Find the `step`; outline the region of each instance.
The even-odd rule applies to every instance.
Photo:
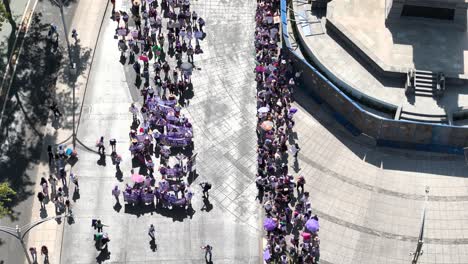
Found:
[[[437,74],[431,71],[419,70],[415,70],[415,73],[418,74],[418,73],[423,74]]]
[[[417,96],[432,97],[434,96],[433,92],[420,91],[416,91],[416,89],[414,95]]]
[[[407,117],[400,117],[400,120],[413,121],[429,123],[438,124],[449,124],[448,119],[441,119],[437,120],[429,119],[409,118]]]
[[[414,112],[410,112],[402,110],[401,113],[402,114],[416,116],[428,117],[441,118],[445,118],[448,116],[445,114],[429,114]]]
[[[447,116],[431,116],[427,115],[417,114],[410,113],[410,114],[402,112],[401,117],[400,115],[400,120],[416,121],[420,122],[435,123],[444,124],[448,124],[448,120]]]
[[[436,78],[437,76],[437,74],[433,73],[432,74],[428,73],[415,73],[415,76],[429,78]]]
[[[415,83],[416,88],[420,87],[423,88],[421,87],[428,88],[435,88],[438,86],[434,83],[435,84],[426,83],[422,82],[422,83],[418,81],[418,82]]]
[[[436,84],[438,82],[434,79],[429,79],[419,78],[415,78],[417,84],[418,83],[432,83]]]
[[[434,88],[430,87],[418,86],[416,86],[414,90],[417,92],[419,91],[420,92],[427,92],[432,93],[434,92]]]

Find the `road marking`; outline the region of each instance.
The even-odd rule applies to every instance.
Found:
[[[23,14],[23,16],[16,36],[13,45],[12,53],[6,67],[4,76],[3,77],[0,88],[0,95],[5,95],[5,101],[3,104],[0,114],[0,129],[2,124],[4,112],[5,111],[8,99],[8,95],[14,78],[15,71],[19,61],[19,56],[21,52],[25,40],[31,24],[33,14],[39,0],[35,0],[34,4],[32,9],[28,9],[31,0],[28,0],[26,10]],[[10,70],[10,64],[13,68],[10,77],[10,81],[6,90],[2,88],[4,88],[4,83],[7,77]],[[20,46],[17,50],[16,47],[18,36],[23,33],[24,35],[21,41]]]

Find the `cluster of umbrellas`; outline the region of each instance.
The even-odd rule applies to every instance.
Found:
[[[304,232],[301,234],[304,240],[307,240],[311,238],[311,234],[312,233],[315,233],[320,230],[319,229],[319,224],[318,220],[312,218],[308,220],[305,224],[305,229],[310,232],[312,232],[310,233],[306,232]],[[274,219],[270,217],[269,217],[264,220],[263,226],[266,231],[271,231],[275,230],[278,225],[277,221]],[[263,259],[268,261],[271,257],[271,253],[269,248],[266,248],[263,253]]]
[[[318,230],[319,232],[319,224],[318,220],[312,218],[308,220],[305,225],[306,230],[311,231],[309,232],[316,233]],[[278,225],[277,221],[274,219],[270,217],[269,217],[264,220],[263,226],[266,231],[273,231]]]
[[[269,131],[273,129],[274,125],[274,123],[273,122],[269,120],[264,120],[260,125],[261,128],[265,131]],[[269,112],[270,110],[270,108],[265,106],[266,107],[261,107],[258,109],[258,113],[261,114],[265,114]],[[289,112],[293,114],[297,112],[297,108],[291,107],[293,108],[290,108]]]

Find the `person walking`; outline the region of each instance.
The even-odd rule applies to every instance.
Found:
[[[120,189],[119,191],[118,185],[115,185],[113,191],[112,189],[112,194],[115,198],[117,203],[119,203]]]
[[[65,202],[65,206],[66,212],[71,218],[72,216],[71,204],[69,200],[67,199]]]
[[[200,248],[205,250],[205,258],[206,262],[211,262],[212,256],[212,251],[213,247],[208,244],[207,245]]]
[[[117,173],[119,170],[120,172],[120,164],[122,160],[122,159],[121,155],[120,155],[116,153],[115,154],[114,160],[115,164]]]
[[[104,136],[101,136],[96,145],[98,148],[98,153],[101,154],[105,154],[104,140]]]
[[[298,194],[299,196],[299,194],[304,192],[305,179],[302,175],[298,177],[296,189]],[[301,189],[301,192],[299,192],[299,189]]]
[[[96,222],[96,227],[98,232],[101,233],[103,230],[103,226],[104,226],[101,221],[101,220],[98,219]]]
[[[116,151],[116,140],[117,139],[113,138],[108,142],[110,142],[110,146],[111,146],[112,153],[115,153]]]
[[[203,182],[199,184],[202,187],[203,191],[202,190],[203,196],[204,198],[208,198],[209,196],[209,191],[211,188],[212,187],[210,183],[206,182]]]
[[[133,64],[133,68],[134,70],[136,75],[135,84],[136,85],[141,82],[141,66],[137,59]]]
[[[51,196],[54,197],[56,196],[56,188],[57,182],[56,178],[51,175],[50,174],[48,180],[51,187]]]
[[[199,17],[198,20],[199,28],[202,33],[204,33],[203,26],[204,28],[205,23],[204,19],[201,17]]]
[[[59,171],[59,176],[62,181],[63,186],[67,186],[66,176],[66,172],[64,168],[61,168]]]
[[[79,189],[78,176],[73,173],[70,173],[70,182],[74,182],[73,183],[75,186],[75,192],[79,191]]]
[[[40,186],[41,184],[42,190],[42,191],[45,197],[48,197],[49,195],[49,190],[47,180],[43,177],[41,177]]]
[[[148,234],[153,242],[155,239],[155,228],[153,224],[151,224],[148,231]]]
[[[78,38],[77,40],[78,34],[76,30],[77,29],[72,29],[72,36],[71,34],[72,37],[75,41],[75,46],[78,42]]]
[[[48,249],[44,244],[41,248],[41,255],[44,255],[44,263],[49,263],[49,258],[48,253],[49,255]]]
[[[32,262],[35,263],[37,263],[37,251],[35,247],[30,247],[29,250],[32,258]]]
[[[40,203],[41,207],[41,209],[45,209],[44,199],[45,197],[43,193],[41,192],[43,191],[39,192],[38,191],[37,197]]]
[[[193,64],[194,62],[193,56],[194,52],[194,50],[192,46],[192,45],[189,44],[187,51],[188,62]]]
[[[291,146],[290,150],[293,155],[294,158],[297,159],[298,153],[300,149],[299,145],[300,144],[296,143],[295,144]]]

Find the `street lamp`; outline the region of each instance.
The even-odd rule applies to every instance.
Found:
[[[425,191],[425,201],[423,210],[422,215],[420,231],[419,233],[417,246],[415,251],[410,253],[410,256],[413,256],[412,264],[417,264],[419,257],[424,254],[423,253],[422,247],[424,243],[424,231],[425,223],[426,211],[428,199],[429,188],[430,187],[426,186]]]
[[[8,234],[12,236],[17,239],[20,243],[24,251],[26,257],[29,264],[33,264],[33,261],[31,259],[25,244],[24,239],[24,238],[29,231],[35,227],[45,222],[52,220],[72,216],[68,214],[66,215],[51,217],[39,220],[36,221],[25,225],[19,228],[17,224],[15,228],[13,228],[4,226],[0,226],[0,232],[3,232]]]

